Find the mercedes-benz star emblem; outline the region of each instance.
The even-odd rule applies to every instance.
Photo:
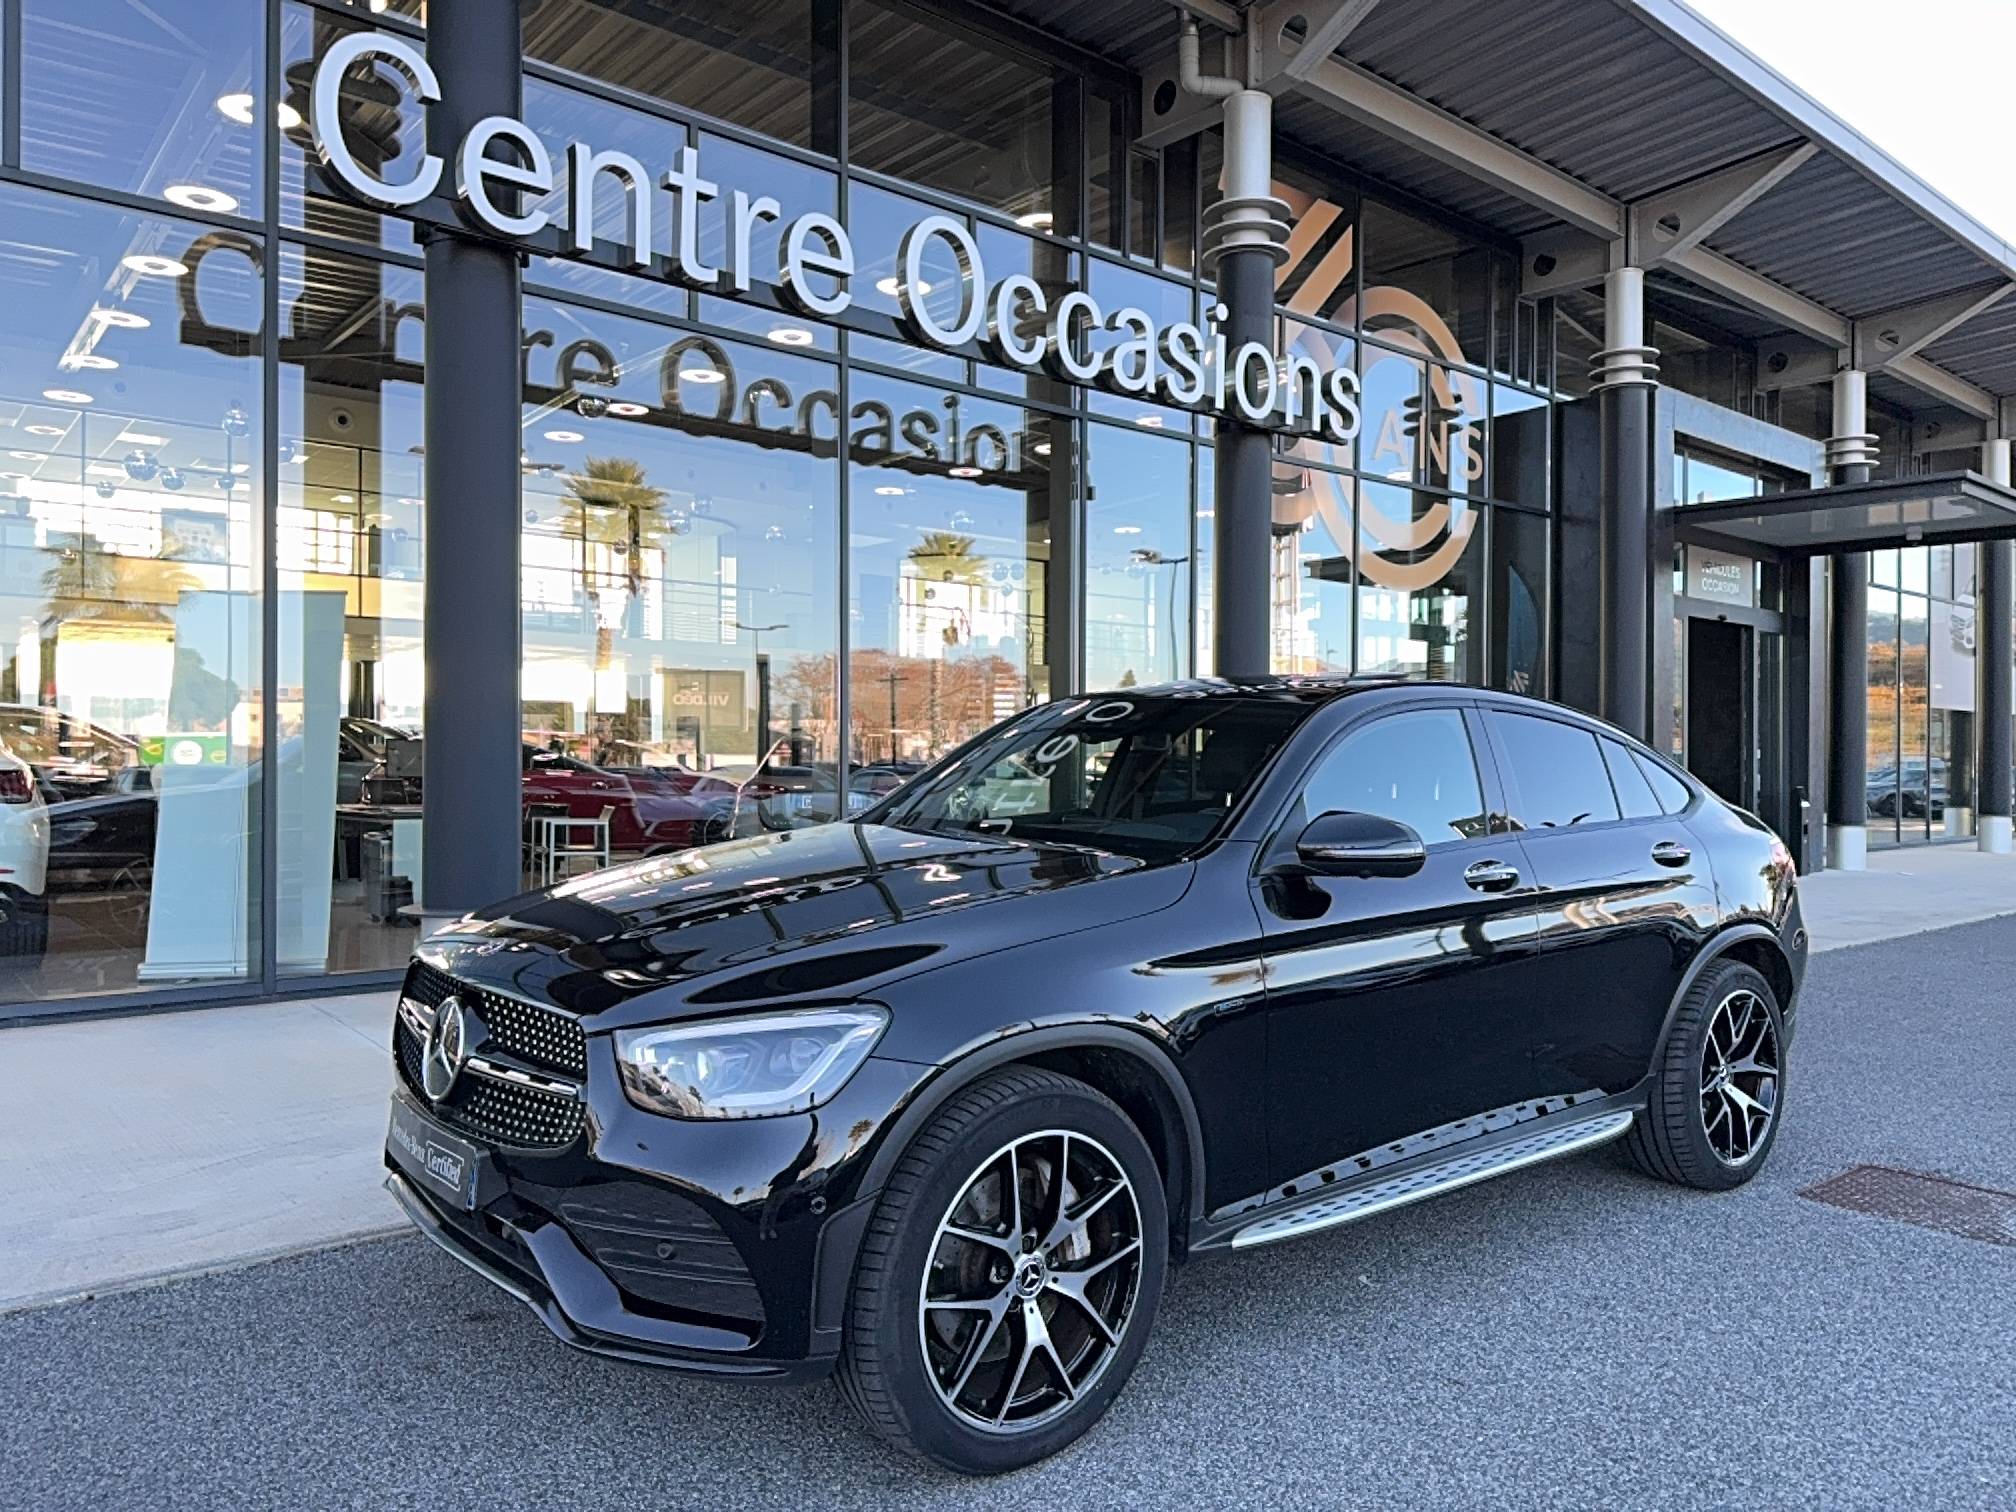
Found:
[[[462,1004],[451,995],[438,1005],[425,1044],[422,1061],[422,1085],[427,1095],[437,1103],[445,1098],[452,1089],[468,1057],[469,1051],[469,1033]]]

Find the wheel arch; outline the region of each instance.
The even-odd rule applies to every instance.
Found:
[[[1035,1066],[1081,1080],[1114,1101],[1143,1134],[1162,1174],[1170,1221],[1172,1254],[1183,1254],[1191,1228],[1199,1217],[1206,1157],[1199,1118],[1189,1088],[1166,1051],[1140,1032],[1110,1024],[1086,1023],[1035,1028],[998,1039],[955,1060],[927,1082],[880,1141],[860,1184],[863,1193],[879,1193],[906,1149],[948,1100],[982,1077],[1013,1065]]]
[[[1686,971],[1669,1004],[1656,1040],[1651,1066],[1657,1068],[1683,1001],[1703,974],[1718,962],[1731,959],[1752,967],[1766,978],[1778,998],[1781,1015],[1790,1010],[1796,988],[1796,977],[1789,957],[1773,931],[1762,924],[1747,923],[1730,926],[1707,941]]]

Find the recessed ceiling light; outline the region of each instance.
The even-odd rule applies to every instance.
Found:
[[[233,474],[237,474],[241,475],[250,471],[250,463],[234,463],[228,470]]]
[[[608,407],[608,414],[621,417],[637,417],[649,413],[648,406],[631,401],[612,401]]]
[[[400,505],[410,507],[420,507],[423,501],[419,498],[410,496],[401,496],[397,501]]]
[[[1124,535],[1137,535],[1141,533],[1142,527],[1135,525],[1122,525],[1114,527],[1114,533]]]
[[[978,467],[969,465],[953,466],[948,469],[949,476],[960,478],[971,478],[981,476],[983,471]]]
[[[228,119],[240,125],[249,125],[253,123],[255,100],[251,93],[237,92],[220,96],[215,102],[216,109]],[[283,130],[293,130],[302,123],[302,117],[296,108],[282,101],[276,107],[276,120]]]
[[[167,444],[169,438],[135,431],[128,431],[121,434],[117,439],[123,443],[138,446],[158,446]]]
[[[1051,211],[1032,211],[1016,217],[1016,224],[1028,229],[1047,230],[1054,225],[1054,217]]]
[[[65,359],[61,365],[70,370],[112,370],[121,366],[116,359],[94,353],[80,353]]]
[[[44,460],[44,454],[25,450],[13,450],[7,454],[16,460],[39,461]]]
[[[894,485],[877,485],[874,490],[877,495],[886,496],[902,496],[908,493],[907,489]]]
[[[163,197],[182,207],[206,212],[225,213],[236,211],[240,205],[237,198],[220,190],[193,184],[170,185],[162,191]]]
[[[901,285],[896,276],[892,275],[877,281],[875,288],[880,292],[893,298],[898,296]],[[915,290],[920,296],[929,294],[934,286],[928,282],[920,279]]]
[[[332,501],[338,504],[351,504],[355,502],[355,496],[349,493],[339,493],[332,495]]]
[[[152,324],[148,317],[122,309],[102,308],[95,308],[88,317],[105,326],[132,329],[146,328]]]
[[[86,468],[87,474],[95,476],[126,477],[124,468],[108,464],[95,463]]]
[[[1146,428],[1162,428],[1165,422],[1162,416],[1154,414],[1148,414],[1137,417],[1136,424]]]
[[[130,254],[121,259],[122,266],[136,273],[148,276],[177,277],[185,275],[188,271],[187,265],[171,257],[148,254]]]
[[[42,397],[53,402],[69,404],[88,404],[94,402],[94,396],[79,390],[57,388],[42,390]]]
[[[564,429],[554,429],[544,433],[545,439],[557,443],[568,444],[581,442],[585,437],[582,432]]]
[[[719,370],[702,367],[682,371],[679,375],[681,379],[704,385],[718,384],[725,381],[725,375]]]
[[[1039,441],[1032,448],[1034,454],[1041,456],[1047,456],[1051,454],[1051,444],[1047,441]]]
[[[24,427],[27,433],[40,436],[54,437],[64,435],[65,427],[43,424],[35,424]]]
[[[771,329],[767,334],[768,339],[775,343],[788,346],[801,347],[811,345],[815,338],[812,332],[802,327],[792,326],[781,326]]]

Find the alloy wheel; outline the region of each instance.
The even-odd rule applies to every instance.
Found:
[[[919,1323],[927,1368],[940,1399],[962,1421],[988,1432],[1009,1433],[1029,1430],[1062,1415],[1091,1388],[1115,1355],[1136,1307],[1142,1263],[1141,1218],[1133,1187],[1118,1160],[1101,1143],[1081,1133],[1049,1129],[1020,1137],[981,1163],[946,1211],[932,1242],[920,1297]]]
[[[1709,1023],[1702,1054],[1700,1107],[1703,1128],[1713,1152],[1727,1166],[1742,1166],[1760,1150],[1776,1115],[1781,1065],[1777,1032],[1769,1008],[1757,993],[1741,988],[1722,999]]]

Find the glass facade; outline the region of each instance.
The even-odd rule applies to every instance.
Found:
[[[581,138],[660,168],[691,144],[715,180],[778,201],[783,217],[754,227],[752,288],[732,296],[541,254],[525,266],[520,541],[526,877],[550,876],[570,821],[616,857],[841,815],[999,719],[1074,687],[1142,686],[1211,669],[1211,421],[1162,403],[916,344],[898,321],[899,237],[923,215],[949,214],[972,229],[993,279],[1012,272],[1165,322],[1210,320],[1215,293],[1197,258],[1198,213],[1218,192],[1215,136],[1151,153],[1133,142],[1134,82],[935,7],[853,0],[736,9],[671,0],[536,0],[524,7],[524,118],[555,154],[554,209],[566,203],[564,143]],[[8,37],[0,191],[0,794],[15,825],[0,870],[0,1004],[126,994],[269,992],[294,979],[396,970],[411,949],[424,803],[424,413],[426,301],[416,228],[330,191],[306,126],[315,61],[341,36],[372,26],[424,41],[424,6],[307,0],[0,0]],[[1366,188],[1332,164],[1283,159],[1297,234],[1277,285],[1283,354],[1360,375],[1364,429],[1353,443],[1284,439],[1275,456],[1275,666],[1284,673],[1362,671],[1547,691],[1553,320],[1517,298],[1516,250]],[[833,322],[792,313],[770,282],[782,220],[816,208],[844,221],[860,254],[853,308]],[[424,150],[421,115],[390,75],[363,67],[342,82],[350,145],[367,168],[400,179]],[[962,273],[947,257],[923,267],[926,306],[956,310]],[[699,251],[718,261],[730,235],[726,193],[700,213]],[[604,182],[595,224],[614,240],[624,206]]]
[[[1868,834],[1871,845],[1919,843],[1974,834],[1976,678],[1975,547],[1963,545],[1880,551],[1869,555],[1867,794]]]

